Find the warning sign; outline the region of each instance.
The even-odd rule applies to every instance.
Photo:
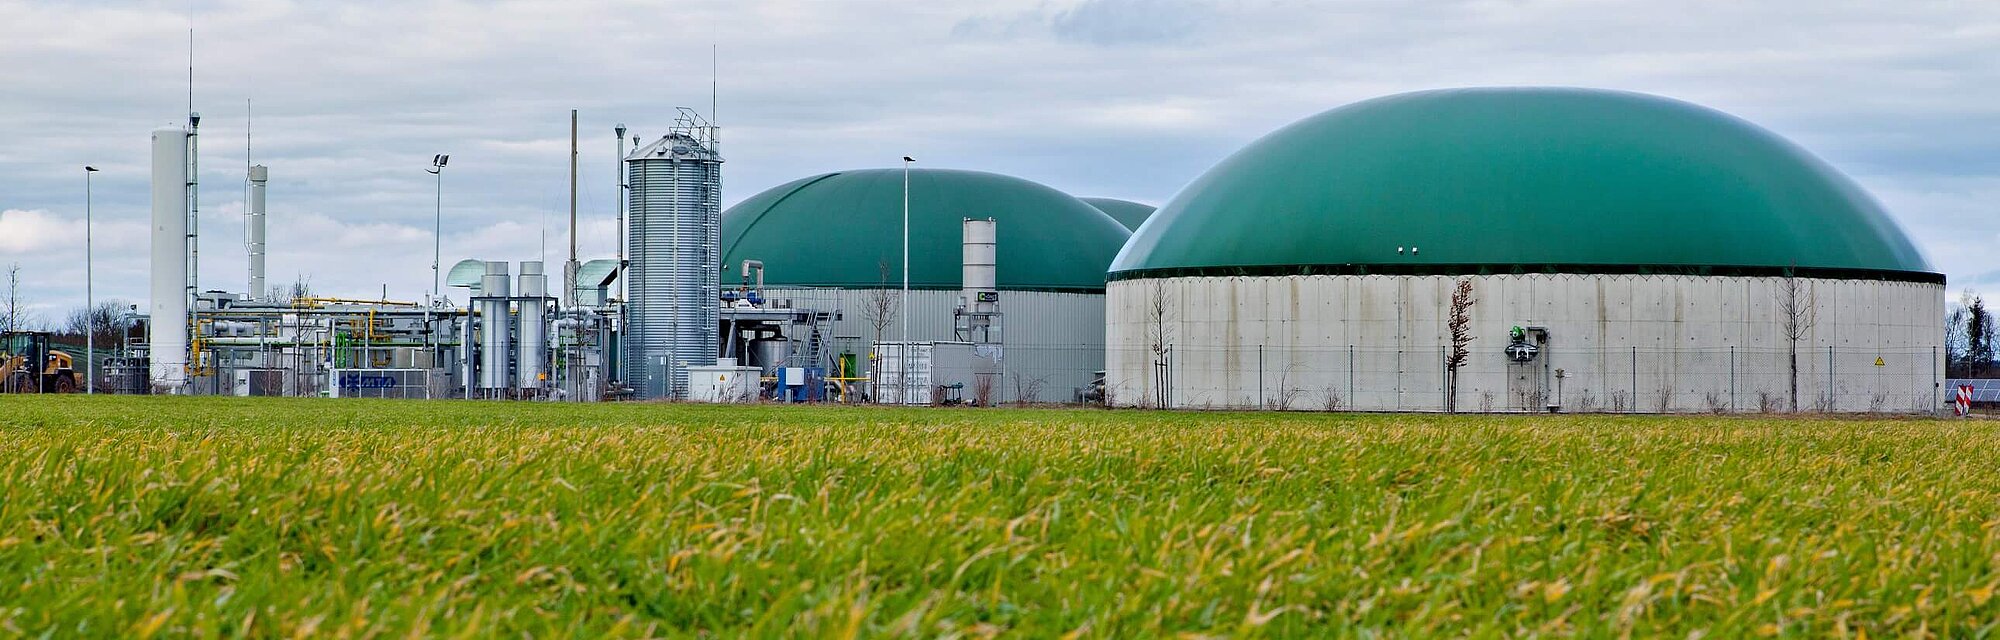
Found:
[[[1874,366],[1881,367],[1886,366],[1884,359],[1878,355],[1874,362]]]

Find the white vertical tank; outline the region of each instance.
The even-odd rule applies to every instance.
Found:
[[[188,303],[186,286],[188,281],[188,134],[181,129],[169,127],[155,130],[151,133],[152,163],[151,203],[152,209],[151,265],[149,317],[150,379],[155,389],[176,393],[185,386],[188,351]]]
[[[246,238],[249,276],[247,293],[254,299],[262,298],[266,292],[265,258],[266,254],[266,196],[268,176],[268,168],[263,165],[256,165],[249,168],[250,187],[246,217]]]
[[[517,322],[518,344],[516,385],[521,389],[542,389],[546,387],[547,359],[547,277],[544,273],[544,264],[539,261],[525,261],[520,264],[519,296],[527,299],[522,301]]]

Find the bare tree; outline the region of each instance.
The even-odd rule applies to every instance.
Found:
[[[1816,321],[1816,300],[1811,288],[1797,277],[1789,275],[1780,280],[1777,300],[1783,334],[1788,346],[1789,384],[1789,399],[1792,412],[1800,411],[1798,395],[1799,362],[1798,357],[1799,341],[1811,333]]]
[[[128,317],[124,312],[130,303],[120,300],[112,300],[97,303],[95,307],[74,309],[67,316],[59,333],[81,339],[89,332],[94,332],[94,342],[100,346],[117,344],[125,329],[131,324]]]
[[[19,279],[20,267],[19,263],[10,263],[7,269],[7,290],[5,314],[5,331],[18,331],[25,322],[20,310]]]
[[[1470,309],[1478,302],[1474,296],[1473,282],[1469,279],[1460,279],[1456,284],[1450,302],[1447,326],[1450,343],[1450,350],[1445,363],[1447,374],[1446,413],[1455,413],[1460,368],[1467,362],[1469,355],[1468,345],[1477,338],[1471,332]]]
[[[1952,305],[1945,317],[1944,352],[1946,370],[1949,377],[1968,377],[1965,372],[1966,359],[1968,309],[1974,295],[1969,289],[1961,294],[1958,304]]]
[[[878,269],[880,276],[880,285],[868,291],[862,302],[861,316],[873,329],[873,344],[881,343],[887,327],[897,318],[900,302],[899,291],[889,288],[891,269],[891,265],[887,260],[878,261]],[[870,370],[870,398],[880,402],[880,368],[871,363]]]
[[[283,290],[274,292],[272,296],[274,300],[280,301],[287,305],[297,305],[301,300],[313,297],[313,291],[310,284],[310,277],[301,274],[296,276],[294,282]]]
[[[1173,338],[1171,324],[1174,320],[1173,298],[1163,282],[1155,281],[1150,284],[1145,310],[1146,334],[1153,370],[1155,397],[1154,407],[1167,408],[1170,403],[1169,389],[1171,368],[1168,358]]]

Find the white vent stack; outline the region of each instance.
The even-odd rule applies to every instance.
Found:
[[[479,388],[498,394],[509,388],[512,347],[510,300],[509,264],[503,261],[488,261],[481,283],[480,297],[476,301],[480,317],[480,345]]]
[[[256,165],[249,168],[250,187],[246,217],[246,233],[249,276],[247,292],[251,298],[261,298],[266,292],[265,258],[266,254],[266,194],[268,178],[268,168],[264,165]]]
[[[170,127],[154,130],[151,135],[152,155],[152,215],[149,348],[151,384],[170,393],[180,390],[186,383],[188,335],[188,310],[187,285],[189,281],[188,223],[189,219],[189,137],[185,130]]]
[[[962,294],[954,313],[954,328],[959,340],[985,344],[999,343],[997,273],[997,222],[992,218],[978,219],[964,218],[962,229]]]
[[[544,273],[544,264],[539,261],[525,261],[520,264],[519,294],[522,299],[518,321],[517,388],[525,390],[539,390],[546,386],[548,353],[547,344],[547,277]]]
[[[964,302],[968,311],[974,313],[991,313],[997,309],[997,262],[996,239],[997,223],[993,218],[979,219],[965,218],[963,222],[962,279]]]

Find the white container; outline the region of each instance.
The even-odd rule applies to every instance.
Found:
[[[753,402],[759,399],[761,369],[757,368],[731,365],[696,366],[688,367],[689,399],[700,402],[723,403],[740,403]]]

